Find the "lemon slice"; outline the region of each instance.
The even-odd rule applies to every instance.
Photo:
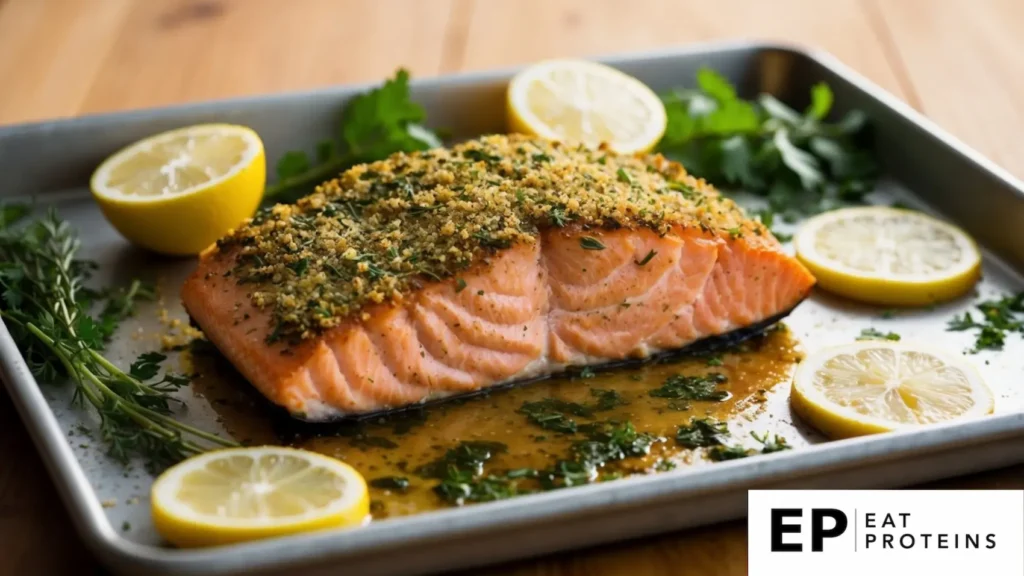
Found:
[[[652,90],[636,79],[606,65],[578,60],[553,60],[536,64],[519,73],[512,79],[508,88],[507,101],[510,131],[543,137],[547,139],[577,141],[592,147],[607,143],[613,151],[624,153],[646,152],[653,148],[663,135],[667,123],[664,105]]]
[[[197,254],[251,216],[261,201],[266,175],[264,147],[258,135],[247,127],[223,124],[209,124],[188,127],[155,135],[135,143],[118,152],[102,163],[92,176],[91,189],[106,218],[122,235],[135,244],[160,253],[175,255]]]
[[[349,465],[329,457],[305,451],[279,447],[261,447],[214,451],[191,458],[167,470],[156,480],[151,489],[152,515],[156,529],[169,542],[182,547],[211,546],[321,529],[358,525],[368,519],[369,501],[367,486],[361,475]]]
[[[871,303],[902,306],[923,306],[955,298],[969,291],[979,279],[981,271],[981,255],[974,241],[961,229],[919,212],[885,207],[863,207],[842,209],[818,215],[803,224],[794,240],[797,258],[801,260],[815,276],[823,289],[853,299]]]
[[[929,424],[979,417],[992,413],[994,396],[974,368],[959,355],[950,354],[915,344],[890,342],[859,342],[852,344],[825,349],[809,356],[796,369],[790,401],[795,413],[831,438],[845,438],[889,431],[917,428]]]

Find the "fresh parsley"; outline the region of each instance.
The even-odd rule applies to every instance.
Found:
[[[812,87],[809,106],[802,114],[768,94],[762,94],[754,100],[743,100],[724,77],[705,67],[696,74],[696,88],[675,90],[662,96],[668,116],[667,128],[657,150],[682,163],[688,171],[723,188],[739,188],[764,197],[770,208],[761,215],[762,222],[771,229],[771,218],[777,213],[788,221],[835,207],[845,202],[858,202],[872,189],[879,167],[872,153],[865,114],[854,110],[836,122],[825,121],[834,103],[832,92],[826,84],[820,83]]]
[[[411,152],[440,146],[441,142],[437,135],[423,126],[425,115],[424,109],[410,98],[408,72],[400,68],[394,76],[378,88],[351,98],[344,106],[338,131],[334,138],[319,143],[313,158],[303,151],[288,151],[276,163],[277,182],[265,188],[264,201],[270,203],[291,201],[311,191],[316,184],[356,164],[383,159],[396,152]]]

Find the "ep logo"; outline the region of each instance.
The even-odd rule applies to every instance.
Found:
[[[843,511],[833,508],[812,508],[807,515],[802,508],[772,508],[770,512],[770,548],[772,552],[803,552],[805,539],[800,537],[803,533],[806,524],[810,539],[810,552],[823,552],[825,539],[835,538],[845,533],[849,524],[847,516]]]

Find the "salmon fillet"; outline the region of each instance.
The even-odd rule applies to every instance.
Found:
[[[207,337],[263,395],[299,419],[318,421],[384,411],[559,372],[567,368],[649,357],[780,318],[807,296],[815,280],[799,262],[784,253],[770,232],[706,184],[660,156],[628,157],[514,136],[492,136],[444,150],[404,155],[350,170],[293,206],[280,206],[263,213],[205,253],[181,291],[185,308]]]

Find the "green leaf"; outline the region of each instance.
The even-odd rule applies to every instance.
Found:
[[[288,151],[278,161],[276,165],[276,174],[278,179],[282,180],[300,175],[310,169],[310,164],[308,156],[305,152],[297,151]]]
[[[401,150],[407,152],[428,149],[432,144],[425,135],[430,132],[417,125],[425,119],[425,113],[422,107],[411,100],[408,86],[409,74],[405,69],[399,69],[394,78],[388,80],[380,87],[352,98],[344,108],[340,132],[345,151],[360,162],[381,159]],[[411,134],[409,129],[411,125],[416,125]]]
[[[768,94],[762,94],[759,98],[759,103],[769,116],[791,126],[797,126],[803,122],[803,118],[794,110],[774,97]]]
[[[803,187],[808,190],[816,190],[821,185],[825,178],[820,169],[818,162],[812,154],[798,148],[790,142],[788,129],[781,129],[774,134],[773,142],[781,155],[782,162],[798,176]]]
[[[317,163],[321,164],[328,161],[335,153],[335,141],[327,139],[329,140],[324,140],[318,143],[316,147],[316,153]]]
[[[156,352],[148,352],[140,355],[130,366],[129,374],[140,381],[146,381],[151,379],[159,373],[161,363],[168,358],[164,355]]]
[[[753,155],[747,139],[742,136],[732,136],[722,141],[720,145],[722,154],[721,161],[721,169],[722,175],[729,184],[750,188],[760,188],[765,184],[753,167]]]
[[[585,236],[580,238],[580,245],[583,249],[588,250],[604,250],[605,246],[597,239],[589,236]]]
[[[833,94],[828,85],[823,82],[819,82],[812,87],[811,92],[811,104],[805,112],[805,116],[818,120],[822,120],[826,117],[832,106],[833,102]]]
[[[83,343],[90,348],[97,349],[102,349],[104,342],[103,332],[100,327],[94,320],[94,319],[86,314],[80,314],[77,319],[75,326],[75,330],[78,337]]]
[[[19,221],[30,213],[31,209],[27,204],[15,203],[13,204],[5,204],[0,207],[0,230],[1,230]]]
[[[728,135],[735,133],[754,132],[758,130],[761,124],[761,120],[754,106],[747,102],[738,100],[725,102],[715,111],[703,117],[699,124],[699,134]]]
[[[715,71],[709,68],[704,67],[697,71],[697,82],[700,89],[720,103],[723,103],[736,100],[737,96],[734,87],[721,75]]]

